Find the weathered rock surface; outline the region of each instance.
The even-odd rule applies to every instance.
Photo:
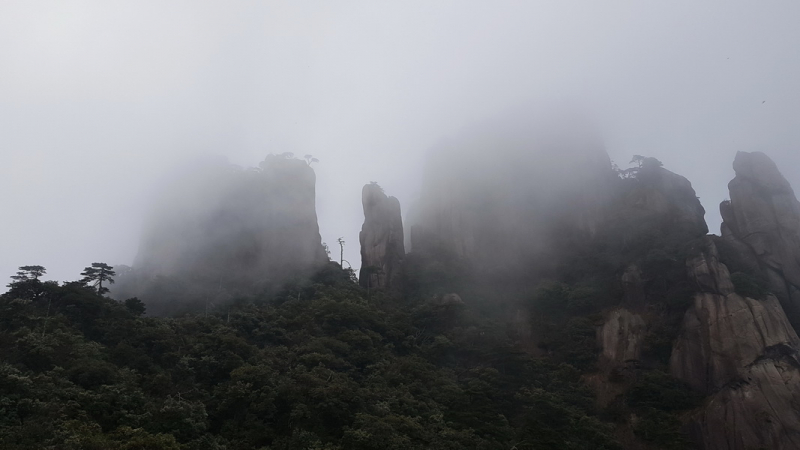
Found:
[[[735,293],[727,267],[720,262],[716,248],[711,240],[707,240],[703,253],[687,260],[687,269],[691,278],[697,283],[698,291],[694,297],[693,304],[685,314],[681,334],[676,342],[671,356],[670,367],[672,374],[697,390],[708,393],[714,392],[740,376],[740,371],[766,354],[768,348],[780,345],[797,348],[800,341],[787,319],[777,299],[772,295],[761,301],[743,297]]]
[[[399,201],[394,197],[388,197],[380,186],[373,182],[364,186],[362,190],[362,202],[365,219],[359,237],[361,248],[361,267],[359,281],[362,286],[372,288],[386,288],[395,285],[399,269],[405,255],[403,226]]]
[[[660,167],[655,167],[648,170],[642,170],[639,175],[639,179],[644,183],[649,184],[650,188],[642,191],[638,202],[659,217],[669,218],[670,225],[679,229],[689,235],[704,235],[709,231],[704,218],[705,211],[697,197],[690,181],[682,176]]]
[[[741,381],[733,383],[712,397],[702,412],[694,417],[690,432],[704,450],[743,450],[758,449],[791,450],[800,448],[800,414],[798,414],[798,402],[800,402],[800,373],[796,359],[792,358],[772,359],[768,358],[756,362],[744,369],[741,374]]]
[[[722,202],[720,209],[723,218],[722,237],[733,246],[744,244],[746,249],[740,248],[739,252],[755,255],[762,277],[767,281],[769,289],[778,296],[796,330],[800,324],[800,205],[790,185],[770,158],[762,152],[738,152],[733,165],[737,176],[729,183],[730,201]]]
[[[700,411],[690,419],[689,429],[694,438],[703,448],[724,450],[758,448],[795,449],[800,442],[800,412],[796,407],[800,402],[800,364],[796,361],[800,340],[789,323],[778,300],[773,295],[759,301],[736,294],[727,268],[720,260],[713,239],[707,238],[701,252],[687,261],[687,270],[698,289],[693,304],[685,314],[681,333],[674,345],[670,362],[671,374],[696,389],[712,396]]]
[[[643,341],[646,330],[646,323],[640,315],[635,314],[624,308],[617,308],[608,313],[605,323],[599,328],[597,336],[602,349],[599,366],[611,368],[625,365],[630,362],[639,360]]]
[[[624,236],[623,246],[631,242],[639,242],[641,238],[657,234],[672,243],[682,242],[704,236],[708,231],[704,216],[705,212],[690,182],[684,177],[656,165],[642,167],[634,178],[620,180],[620,186],[617,190],[615,208],[607,217],[606,228],[614,234]]]

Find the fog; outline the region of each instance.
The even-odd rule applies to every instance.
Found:
[[[657,157],[669,169],[691,180],[703,204],[711,232],[719,233],[718,203],[726,197],[736,151],[765,151],[796,189],[800,189],[800,33],[800,3],[791,0],[768,2],[555,2],[201,2],[7,1],[0,3],[0,182],[0,276],[12,275],[20,265],[39,264],[48,268],[47,279],[74,280],[89,263],[132,264],[146,213],[169,175],[197,156],[222,155],[235,165],[256,166],[269,153],[313,154],[315,158],[317,209],[322,240],[334,247],[339,236],[346,240],[345,257],[357,267],[362,185],[375,180],[406,209],[419,197],[426,151],[478,124],[529,106],[567,105],[590,118],[612,160],[625,167],[633,154]]]

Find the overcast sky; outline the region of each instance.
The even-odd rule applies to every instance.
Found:
[[[601,131],[611,158],[625,167],[633,154],[655,156],[669,169],[690,179],[706,209],[711,232],[719,232],[718,203],[726,197],[736,150],[767,152],[798,190],[800,178],[800,1],[781,1],[463,1],[175,1],[1,1],[0,12],[0,277],[11,276],[19,265],[44,264],[51,279],[73,281],[90,262],[131,263],[135,255],[144,212],[166,173],[186,158],[199,154],[223,154],[236,164],[253,167],[270,152],[317,156],[317,206],[323,241],[334,245],[339,236],[346,237],[346,258],[358,267],[358,232],[363,220],[359,190],[368,181],[377,181],[405,207],[418,195],[423,155],[428,148],[474,122],[525,104],[569,103],[591,114]]]

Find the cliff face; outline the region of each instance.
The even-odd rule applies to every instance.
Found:
[[[615,179],[608,156],[599,140],[579,124],[553,125],[524,117],[477,126],[455,139],[442,143],[430,153],[423,179],[422,194],[411,218],[411,251],[416,252],[434,251],[481,265],[483,274],[511,274],[523,267],[527,268],[555,258],[564,250],[559,241],[577,242],[595,234]]]
[[[751,448],[792,449],[800,447],[800,412],[793,406],[800,402],[800,365],[797,358],[800,342],[776,298],[770,295],[762,299],[749,298],[736,293],[727,268],[722,262],[712,239],[708,238],[701,252],[687,261],[687,270],[697,289],[692,305],[684,316],[682,331],[674,345],[670,362],[670,370],[673,375],[699,391],[711,395],[710,400],[690,419],[690,429],[696,441],[706,449],[742,450]]]
[[[764,279],[771,291],[777,295],[796,330],[800,324],[800,205],[789,183],[782,175],[773,161],[763,153],[757,152],[750,153],[738,152],[733,166],[737,176],[729,183],[730,201],[722,203],[720,208],[723,219],[722,235],[732,249],[741,255],[739,259],[756,261],[758,275]]]
[[[181,286],[186,298],[174,302],[191,301],[188,297],[203,298],[216,303],[236,295],[251,294],[278,287],[289,278],[307,273],[329,260],[321,243],[315,208],[315,173],[304,161],[271,155],[261,165],[260,169],[241,170],[226,164],[211,164],[192,171],[164,190],[146,225],[134,267],[136,275],[134,294],[147,301],[164,304],[147,306],[156,313],[171,311],[164,285]]]
[[[777,299],[771,295],[759,300],[741,296],[735,292],[727,267],[721,263],[713,241],[707,240],[706,247],[700,255],[690,258],[686,268],[698,287],[691,306],[684,317],[682,332],[674,346],[670,363],[671,373],[697,390],[708,393],[714,392],[740,377],[740,371],[768,353],[768,349],[778,346],[797,349],[800,341],[787,319]]]
[[[705,212],[690,182],[684,177],[658,166],[643,166],[633,180],[622,180],[623,183],[635,182],[635,186],[622,189],[624,209],[618,219],[638,227],[643,227],[664,229],[675,240],[685,240],[704,235],[709,231],[704,218]]]
[[[387,288],[396,283],[399,268],[405,255],[403,225],[401,215],[400,202],[394,197],[388,197],[378,185],[372,183],[364,186],[362,190],[362,202],[365,219],[359,237],[361,248],[361,267],[359,281],[362,286],[372,288]]]

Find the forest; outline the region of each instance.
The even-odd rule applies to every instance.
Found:
[[[552,356],[540,358],[521,350],[504,324],[478,313],[459,301],[433,302],[421,296],[434,287],[433,277],[411,268],[405,275],[409,294],[400,304],[381,293],[369,293],[355,282],[353,273],[332,262],[309,279],[296,282],[274,297],[239,301],[208,313],[171,318],[145,316],[145,304],[135,298],[115,302],[85,280],[60,285],[33,277],[12,280],[9,291],[0,297],[0,351],[4,356],[0,370],[0,446],[9,449],[426,449],[621,449],[612,423],[630,411],[640,413],[635,435],[662,448],[683,448],[675,414],[693,406],[697,400],[684,386],[657,370],[649,371],[622,401],[600,410],[581,376],[592,370],[593,344],[573,348],[566,343],[594,340],[589,318],[573,319],[549,344]],[[538,301],[544,309],[558,297],[582,297],[573,289],[558,285],[540,293]],[[410,264],[423,266],[432,263],[421,256]]]

